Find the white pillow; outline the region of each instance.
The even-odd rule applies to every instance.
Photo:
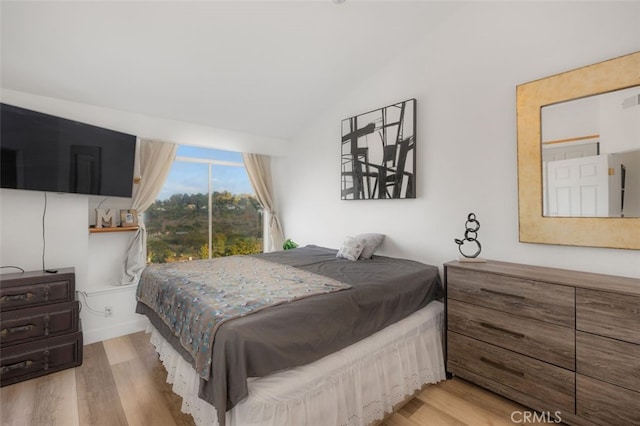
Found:
[[[346,238],[336,256],[338,258],[342,258],[347,259],[351,261],[355,261],[358,259],[364,248],[365,240],[349,236]]]
[[[356,238],[358,239],[362,239],[365,241],[364,248],[360,256],[361,259],[371,259],[376,249],[381,245],[384,240],[385,234],[371,233],[357,235]]]

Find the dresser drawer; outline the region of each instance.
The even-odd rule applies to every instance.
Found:
[[[575,401],[575,373],[568,370],[479,341],[450,331],[448,335],[448,349],[447,370],[464,377],[466,372],[471,372],[484,378],[510,388],[542,403],[532,407],[539,410],[560,411],[573,413]]]
[[[11,282],[3,281],[0,290],[0,310],[5,312],[10,310],[64,302],[72,302],[75,298],[75,284],[73,279],[66,279],[59,277],[63,279],[37,283],[21,283],[16,285]]]
[[[635,391],[640,392],[640,345],[633,344],[578,331],[576,337],[577,369],[578,373]],[[638,402],[640,411],[640,399]]]
[[[3,349],[9,346],[48,337],[53,337],[58,335],[77,332],[79,328],[79,302],[70,302],[25,309],[11,311],[0,313],[0,340]]]
[[[577,379],[576,414],[595,423],[603,425],[640,425],[640,393],[613,385],[591,378],[578,374]]]
[[[640,344],[640,297],[636,296],[579,288],[576,292],[576,329],[583,331],[629,342]]]
[[[543,322],[454,300],[448,300],[448,328],[452,331],[489,343],[569,369],[575,370],[575,329]]]
[[[574,328],[575,322],[575,291],[573,287],[552,284],[486,272],[465,270],[460,268],[447,267],[447,298],[463,301],[522,316]]]
[[[82,361],[82,332],[45,339],[32,343],[21,344],[3,348],[0,361],[0,385],[5,386],[65,369],[81,365]]]

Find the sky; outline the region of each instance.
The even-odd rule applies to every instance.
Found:
[[[175,161],[166,182],[157,199],[165,200],[176,194],[182,194],[207,193],[208,165],[204,164],[179,161]],[[235,194],[251,194],[255,193],[250,183],[244,167],[225,166],[213,164],[212,169],[212,192],[228,191]],[[207,159],[243,163],[242,154],[238,152],[226,151],[206,148],[186,146],[180,146],[177,153],[177,157],[203,158]]]

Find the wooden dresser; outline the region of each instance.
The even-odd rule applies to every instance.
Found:
[[[75,274],[73,268],[64,268],[55,273],[48,273],[40,271],[6,274],[0,275],[0,385],[4,386],[76,366],[82,364],[82,347],[83,343],[79,315],[79,304],[75,299]]]
[[[640,279],[620,277],[494,261],[479,263],[453,261],[445,264],[446,316],[447,320],[446,363],[447,371],[520,403],[550,418],[577,425],[640,425]]]

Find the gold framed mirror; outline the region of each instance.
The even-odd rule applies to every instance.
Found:
[[[560,103],[628,88],[640,85],[640,51],[627,55],[527,83],[517,86],[518,185],[519,201],[519,236],[520,242],[629,249],[640,249],[640,217],[560,217],[543,215],[543,198],[542,127],[542,108]],[[633,107],[640,109],[640,98],[638,105]]]

